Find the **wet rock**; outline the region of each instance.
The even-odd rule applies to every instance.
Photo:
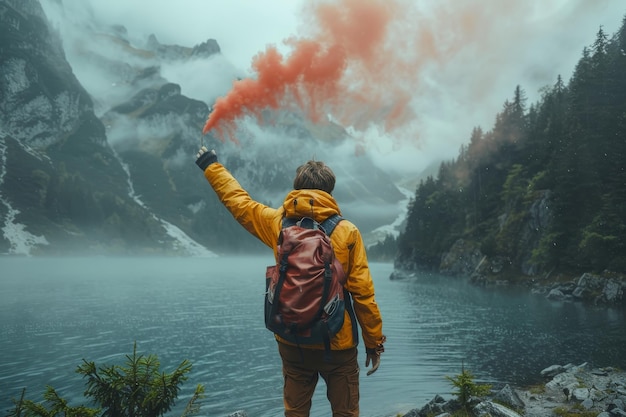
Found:
[[[553,365],[547,368],[546,368],[539,373],[543,377],[553,377],[565,371],[566,370],[563,366],[559,365]]]
[[[499,404],[489,401],[485,401],[478,404],[473,410],[475,417],[521,417],[520,414],[506,407]]]
[[[421,409],[414,414],[414,417],[430,415],[437,415],[441,414],[445,412],[444,408],[446,401],[442,396],[437,395]]]
[[[409,271],[401,269],[394,269],[394,270],[390,275],[389,279],[392,280],[402,280],[413,279],[417,277],[417,273],[414,271]]]
[[[609,304],[615,304],[623,299],[623,293],[624,283],[615,281],[611,279],[609,279],[604,286],[601,300]]]
[[[571,399],[572,398],[573,399],[581,402],[589,398],[590,394],[590,392],[588,388],[577,388],[572,391]]]
[[[557,289],[553,289],[548,293],[547,298],[550,300],[561,301],[565,299],[566,297],[564,293],[561,290]]]
[[[499,403],[504,404],[514,409],[519,410],[524,409],[525,405],[515,390],[514,390],[507,384],[494,396],[494,400],[495,400]]]
[[[606,274],[600,275],[585,273],[580,277],[576,283],[576,287],[573,293],[574,298],[584,301],[593,301],[594,304],[609,305],[616,305],[624,302],[624,292],[626,288],[626,282],[623,276],[607,272]]]
[[[589,410],[593,407],[594,401],[589,398],[587,398],[581,402],[581,404],[585,409]]]

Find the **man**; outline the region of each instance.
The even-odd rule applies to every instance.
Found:
[[[287,195],[281,207],[275,209],[254,201],[225,167],[218,163],[215,151],[202,147],[197,155],[196,163],[203,171],[205,176],[221,201],[239,223],[252,234],[274,250],[277,257],[277,243],[284,217],[312,217],[320,223],[330,216],[339,213],[338,205],[332,195],[335,183],[334,172],[322,162],[310,161],[298,168],[294,181],[294,190]],[[331,341],[331,358],[325,357],[324,346],[295,346],[277,337],[278,349],[282,359],[284,380],[284,404],[286,417],[309,417],[311,401],[319,376],[326,380],[327,394],[334,416],[359,416],[359,368],[357,360],[357,345],[350,316],[346,311],[343,326]],[[378,370],[385,337],[382,333],[382,320],[374,295],[374,288],[361,235],[356,226],[347,220],[342,220],[330,236],[335,255],[342,265],[347,277],[345,286],[352,298],[355,315],[360,326],[366,350],[366,367],[372,364],[367,376]]]

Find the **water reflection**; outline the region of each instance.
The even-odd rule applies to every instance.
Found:
[[[461,360],[482,378],[495,382],[533,383],[538,381],[540,370],[552,364],[579,363],[590,362],[598,366],[624,366],[626,354],[623,349],[626,339],[624,312],[620,310],[586,306],[578,303],[549,301],[542,297],[530,294],[522,290],[501,289],[485,290],[471,286],[463,282],[448,279],[445,285],[437,278],[423,277],[420,281],[400,284],[406,286],[407,302],[415,310],[408,318],[415,328],[413,333],[420,336],[413,342],[425,344],[425,349],[433,352],[424,359],[445,362],[452,360]]]

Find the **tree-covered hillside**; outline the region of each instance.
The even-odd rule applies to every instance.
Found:
[[[506,101],[491,130],[474,129],[467,145],[462,147],[456,160],[441,164],[437,178],[430,177],[420,183],[411,203],[405,231],[398,238],[397,267],[443,270],[452,248],[461,246],[477,254],[483,262],[495,262],[508,277],[554,273],[573,274],[586,271],[605,271],[626,272],[626,17],[620,30],[610,38],[601,27],[592,46],[585,48],[568,84],[559,75],[553,85],[543,89],[540,101],[528,107],[523,89],[518,85],[511,100]]]

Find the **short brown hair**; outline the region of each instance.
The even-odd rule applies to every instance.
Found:
[[[295,190],[306,189],[316,189],[324,191],[331,194],[335,185],[335,175],[331,169],[323,162],[310,160],[297,168],[293,186]]]

